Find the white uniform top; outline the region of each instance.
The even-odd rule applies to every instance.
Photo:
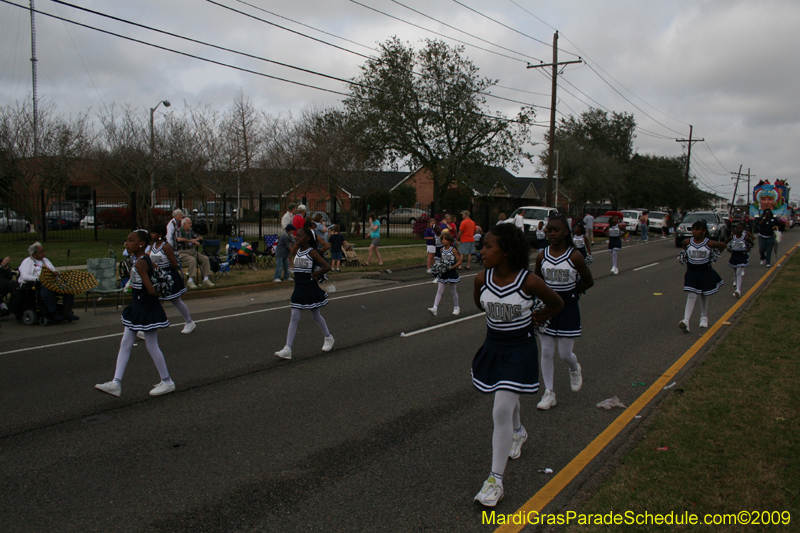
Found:
[[[689,245],[686,251],[688,263],[694,265],[702,265],[710,263],[712,250],[707,244],[710,239],[706,238],[699,244],[695,244],[694,239],[690,239]]]
[[[448,248],[442,248],[441,253],[441,261],[453,265],[457,262],[456,261],[453,245]]]
[[[536,231],[536,236],[537,240],[544,240],[546,237],[546,233],[545,233],[544,229],[539,230],[538,228]]]
[[[609,226],[609,236],[612,237],[619,237],[621,232],[618,224],[613,226]]]
[[[574,248],[570,246],[565,253],[557,258],[552,255],[549,246],[545,249],[543,259],[540,267],[543,278],[548,287],[559,293],[565,292],[574,291],[577,286],[577,280],[578,274],[576,269],[570,258],[571,254]]]
[[[746,243],[746,236],[744,232],[741,238],[739,238],[734,235],[732,236],[731,245],[731,249],[734,251],[746,251],[747,248]]]
[[[150,250],[150,258],[154,265],[160,268],[165,269],[171,268],[171,264],[169,259],[163,250],[164,242],[157,250],[154,244]]]
[[[132,268],[131,267],[130,278],[131,288],[136,289],[143,289],[143,284],[142,279],[138,271],[135,266],[135,265],[138,260],[134,256],[134,260]]]
[[[310,256],[311,246],[304,251],[298,250],[294,260],[294,271],[303,273],[312,274],[314,261]]]
[[[485,272],[486,279],[485,284],[481,289],[480,300],[482,308],[486,311],[487,325],[492,330],[505,332],[525,330],[530,327],[532,320],[533,297],[524,293],[522,287],[530,272],[522,269],[511,284],[501,287],[495,284],[493,280],[494,269],[490,269]]]
[[[585,236],[583,235],[573,235],[573,243],[575,248],[582,249],[586,247],[585,244]]]

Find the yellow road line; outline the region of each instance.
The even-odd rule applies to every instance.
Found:
[[[567,465],[518,510],[514,514],[538,513],[560,493],[626,426],[677,374],[713,337],[723,325],[755,292],[800,244],[798,243],[778,260],[744,296],[740,299],[688,350],[629,407]],[[495,533],[515,533],[520,531],[526,524],[505,524],[495,530]]]

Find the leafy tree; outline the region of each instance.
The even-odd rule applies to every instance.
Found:
[[[415,205],[417,201],[416,188],[410,185],[402,184],[393,189],[391,193],[392,204],[396,207],[410,207]]]
[[[427,39],[424,49],[416,51],[395,37],[380,45],[380,57],[367,60],[350,89],[351,96],[345,100],[346,108],[362,125],[368,149],[386,154],[390,164],[396,167],[403,163],[412,167],[423,166],[431,172],[434,186],[434,201],[438,202],[446,190],[459,180],[463,166],[477,164],[519,167],[523,158],[531,158],[522,148],[530,139],[529,127],[534,114],[531,108],[522,108],[513,122],[498,114],[491,116],[486,101],[486,93],[497,81],[478,77],[478,69],[469,59],[462,57],[463,47],[450,48],[445,42]]]

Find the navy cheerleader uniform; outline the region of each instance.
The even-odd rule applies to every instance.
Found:
[[[706,238],[699,244],[694,242],[694,239],[690,239],[689,245],[686,251],[687,257],[687,270],[684,281],[684,291],[688,292],[692,292],[706,296],[716,293],[724,283],[722,279],[716,271],[711,267],[712,257],[712,250],[707,244],[710,239]]]
[[[456,268],[451,270],[447,270],[437,278],[438,283],[456,283],[460,282],[460,277]],[[441,261],[446,263],[452,266],[456,263],[456,259],[452,245],[449,249],[442,248],[441,255]]]
[[[137,269],[132,267],[131,272],[132,303],[123,310],[121,320],[124,326],[134,331],[147,331],[169,327],[169,322],[158,296],[148,294]],[[147,276],[152,277],[153,267],[150,257],[143,254],[142,258],[147,262]]]
[[[576,250],[580,252],[585,259],[587,256],[585,241],[585,235],[573,235],[573,244]]]
[[[524,293],[522,287],[531,273],[527,270],[521,270],[511,284],[501,287],[495,284],[493,280],[494,268],[485,272],[486,280],[480,295],[481,307],[486,311],[487,323],[487,335],[484,343],[473,358],[471,374],[474,387],[484,393],[492,393],[502,389],[520,394],[528,394],[537,393],[539,386],[539,374],[538,351],[535,337],[532,333],[532,310],[534,298]]]
[[[315,261],[310,257],[311,247],[303,251],[298,251],[294,260],[294,275],[295,285],[293,293],[291,297],[291,307],[299,309],[314,309],[327,305],[328,294],[321,288],[316,280],[311,277],[314,267]]]
[[[570,246],[565,253],[557,258],[550,254],[550,246],[544,252],[544,256],[540,268],[545,283],[559,295],[564,302],[564,306],[560,312],[551,319],[545,329],[545,334],[553,336],[566,337],[579,337],[581,333],[581,327],[580,314],[578,305],[579,295],[577,290],[578,274],[576,269],[570,258],[574,248]]]
[[[536,229],[537,248],[539,251],[543,250],[548,246],[548,242],[546,237],[546,233],[543,228],[542,230]]]
[[[746,234],[743,232],[741,239],[733,235],[730,243],[731,253],[729,261],[729,266],[733,268],[745,267],[749,267],[749,253],[747,250]]]
[[[180,269],[171,267],[170,261],[163,250],[164,242],[157,250],[153,244],[150,251],[150,259],[154,265],[170,273],[172,277],[173,284],[169,295],[159,297],[160,300],[169,300],[178,298],[187,291],[184,285]]]
[[[608,249],[611,251],[616,251],[621,250],[622,244],[621,235],[621,231],[618,224],[617,225],[609,227],[609,234]]]

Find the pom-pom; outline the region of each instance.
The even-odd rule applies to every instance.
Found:
[[[169,295],[171,293],[172,287],[174,282],[170,271],[156,267],[150,277],[151,284],[158,295],[162,297]]]
[[[591,255],[587,255],[585,259],[585,263],[587,266],[591,266],[594,262],[594,257]]]

